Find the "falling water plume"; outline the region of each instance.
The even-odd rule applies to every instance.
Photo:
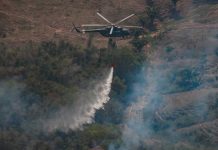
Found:
[[[79,92],[81,93],[77,99],[73,104],[73,105],[66,107],[63,108],[59,111],[47,121],[45,127],[50,131],[52,131],[58,129],[63,130],[65,131],[70,129],[73,130],[80,128],[85,124],[88,124],[93,122],[93,118],[96,112],[96,110],[98,110],[104,107],[104,104],[108,102],[110,98],[109,97],[109,93],[110,93],[113,76],[113,68],[112,66],[109,72],[103,80],[97,82],[94,86],[90,86],[90,88]]]

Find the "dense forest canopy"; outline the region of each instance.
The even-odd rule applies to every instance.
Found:
[[[87,82],[94,80],[101,77],[102,71],[110,67],[112,56],[116,66],[112,88],[110,102],[106,105],[104,110],[96,114],[96,124],[85,127],[85,131],[79,131],[75,133],[72,130],[72,135],[76,134],[75,137],[67,134],[76,144],[75,149],[85,149],[81,147],[91,146],[92,142],[92,138],[100,138],[96,141],[96,144],[102,144],[101,140],[104,136],[108,141],[114,140],[120,136],[117,125],[121,123],[122,119],[123,109],[129,102],[124,99],[127,91],[131,90],[131,85],[135,82],[130,80],[138,72],[143,64],[145,59],[144,55],[131,49],[123,47],[123,48],[114,49],[111,55],[107,49],[98,49],[93,47],[85,49],[79,47],[63,41],[57,43],[50,41],[48,42],[43,42],[38,45],[31,43],[28,44],[24,47],[14,49],[8,48],[3,44],[1,44],[1,79],[2,77],[1,86],[3,88],[7,88],[8,92],[3,90],[1,96],[1,101],[5,102],[9,100],[9,104],[5,105],[2,105],[2,119],[1,124],[2,130],[1,134],[2,140],[2,147],[8,147],[12,149],[21,148],[20,143],[25,143],[24,147],[29,146],[27,139],[33,141],[34,146],[35,144],[39,145],[41,149],[52,146],[52,147],[59,148],[55,141],[51,141],[45,137],[46,141],[38,132],[38,127],[34,126],[34,122],[42,118],[38,117],[46,118],[46,115],[50,115],[62,107],[73,103],[76,93],[87,86]],[[16,109],[12,106],[18,98],[21,103],[23,111],[18,113]],[[4,143],[8,138],[12,138],[10,133],[18,135],[13,135],[14,140],[15,139],[19,138],[19,141],[13,143],[13,145]],[[18,93],[11,97],[7,97],[7,92]],[[48,135],[53,136],[63,140],[59,135]],[[85,132],[97,132],[93,135]],[[8,111],[12,111],[13,113],[7,116]],[[103,126],[104,123],[112,125]],[[76,142],[78,138],[82,141]],[[68,94],[72,97],[69,100]],[[7,106],[9,109],[3,109]],[[89,142],[86,144],[82,142]],[[24,130],[26,135],[23,134]],[[7,129],[3,128],[7,126]],[[30,139],[26,138],[30,136]],[[83,140],[81,138],[85,136]],[[61,147],[63,146],[61,142]]]

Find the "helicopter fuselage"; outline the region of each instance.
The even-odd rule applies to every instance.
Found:
[[[125,37],[130,35],[130,34],[129,30],[125,28],[117,27],[115,26],[111,35],[110,32],[111,28],[106,28],[103,30],[99,31],[99,32],[102,36],[109,37]]]

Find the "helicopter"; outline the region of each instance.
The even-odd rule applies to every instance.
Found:
[[[139,26],[135,26],[119,25],[121,23],[125,21],[134,16],[136,15],[134,14],[132,14],[114,23],[113,23],[106,18],[101,14],[98,12],[97,11],[97,15],[103,19],[103,20],[107,22],[107,24],[84,24],[79,27],[76,27],[73,23],[73,27],[72,31],[76,30],[79,33],[90,33],[97,32],[101,34],[102,36],[111,38],[116,37],[121,37],[123,38],[128,36],[131,35],[130,29],[138,29],[144,31],[144,28]],[[86,29],[88,28],[93,28],[91,29]]]

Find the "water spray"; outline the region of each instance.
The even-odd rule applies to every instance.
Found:
[[[112,81],[114,68],[112,66],[109,71],[106,76],[106,77],[103,78],[103,80],[97,82],[94,86],[90,87],[91,89],[85,90],[77,99],[75,103],[71,106],[65,107],[55,114],[56,115],[47,121],[45,126],[46,130],[53,131],[57,129],[63,130],[65,131],[70,129],[73,130],[81,128],[84,124],[89,124],[93,122],[93,119],[95,115],[96,111],[104,107],[104,103],[105,105],[110,99],[109,95],[111,88]]]

